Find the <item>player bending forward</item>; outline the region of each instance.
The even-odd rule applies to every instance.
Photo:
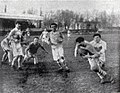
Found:
[[[61,34],[58,30],[57,32],[57,24],[56,23],[52,23],[50,27],[52,28],[52,31],[50,33],[50,40],[49,38],[50,42],[52,51],[53,59],[53,60],[57,62],[60,68],[59,71],[66,70],[66,71],[70,71],[68,67],[66,66],[64,54],[63,45],[62,46],[63,41],[63,37],[62,32]]]
[[[81,57],[82,57],[87,59],[89,62],[91,70],[97,73],[97,74],[100,78],[101,80],[101,84],[108,83],[113,83],[114,82],[113,78],[109,75],[108,75],[106,71],[105,71],[100,67],[99,60],[100,55],[95,49],[93,46],[85,42],[84,38],[83,37],[79,37],[76,39],[76,43],[74,55],[76,57],[78,53]]]
[[[39,43],[39,38],[38,37],[34,37],[34,41],[29,44],[29,45],[25,50],[25,54],[23,63],[30,60],[32,57],[34,60],[34,64],[37,64],[38,63],[37,52],[38,48],[42,48],[46,53],[48,53],[44,47],[40,45],[42,44]]]

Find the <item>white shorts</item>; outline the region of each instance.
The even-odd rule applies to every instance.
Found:
[[[102,53],[102,55],[101,53],[99,59],[104,62],[106,61],[105,54],[106,53]]]
[[[23,51],[23,49],[20,43],[11,42],[11,46],[14,58],[15,57],[20,55],[24,56]]]
[[[62,57],[64,57],[64,53],[63,46],[61,45],[59,46],[51,46],[52,50],[53,60],[57,61],[59,59]]]

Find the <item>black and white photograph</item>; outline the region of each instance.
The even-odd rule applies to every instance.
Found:
[[[120,31],[120,0],[0,0],[0,93],[120,93]]]

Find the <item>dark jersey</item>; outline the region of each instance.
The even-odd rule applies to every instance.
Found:
[[[37,53],[38,48],[42,48],[44,51],[43,45],[42,47],[40,43],[34,44],[33,42],[31,43],[30,44],[27,49],[28,49],[30,53],[34,54]]]

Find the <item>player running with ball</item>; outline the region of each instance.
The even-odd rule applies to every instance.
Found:
[[[50,33],[50,39],[49,39],[51,46],[53,58],[53,60],[57,62],[60,68],[58,71],[64,71],[62,70],[69,71],[70,71],[66,64],[64,55],[63,44],[62,45],[63,41],[63,38],[64,40],[62,33],[57,30],[57,24],[55,23],[53,23],[49,26],[53,29],[52,30]]]
[[[90,65],[91,70],[97,73],[101,80],[101,84],[108,83],[113,83],[114,82],[113,78],[109,75],[108,76],[107,72],[102,69],[99,63],[99,59],[100,55],[91,44],[85,42],[84,38],[83,37],[79,37],[76,39],[76,43],[74,55],[76,57],[78,53],[81,57],[82,57],[88,60],[88,61]]]

